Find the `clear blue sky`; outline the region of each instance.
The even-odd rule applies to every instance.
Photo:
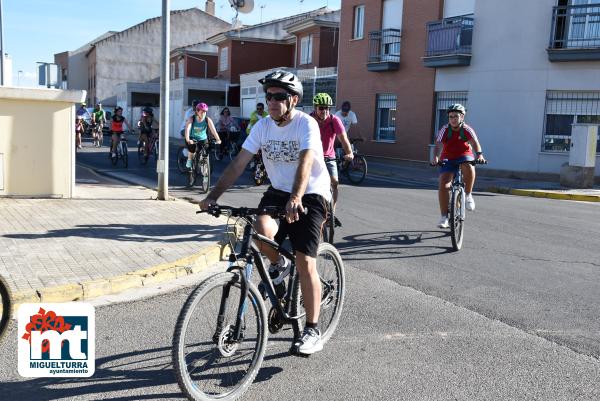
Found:
[[[161,15],[162,0],[102,0],[98,2],[79,0],[3,0],[4,50],[11,56],[13,63],[13,85],[17,86],[18,76],[21,86],[36,86],[36,61],[54,62],[54,53],[76,49],[107,31],[122,31],[147,19]],[[339,10],[341,0],[255,0],[255,10],[248,14],[240,14],[240,20],[247,25],[259,23],[261,18],[261,5],[265,6],[262,10],[262,21],[280,18],[325,6]],[[227,0],[215,0],[217,17],[230,22],[235,15]],[[205,0],[171,0],[171,9],[185,9],[193,7],[205,8]]]

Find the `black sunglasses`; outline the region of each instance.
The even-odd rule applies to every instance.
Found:
[[[328,110],[329,110],[329,107],[327,106],[318,106],[317,109],[321,111]]]
[[[286,100],[291,96],[287,93],[278,92],[276,93],[271,93],[267,92],[266,95],[266,100],[269,101],[273,100],[281,102],[282,101]]]

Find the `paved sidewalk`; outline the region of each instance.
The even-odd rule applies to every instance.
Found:
[[[99,176],[92,172],[78,167],[75,199],[22,199],[0,198],[0,273],[9,283],[16,302],[60,302],[85,299],[117,292],[201,271],[220,260],[225,219],[217,219],[205,214],[196,214],[197,206],[182,200],[157,201],[155,191],[137,186],[131,186]]]
[[[590,189],[574,189],[562,187],[558,182],[529,180],[512,178],[493,177],[480,170],[475,183],[475,191],[484,191],[502,193],[522,196],[594,202],[600,202],[600,185]],[[409,184],[413,182],[416,187],[431,187],[436,188],[438,177],[437,168],[430,167],[426,164],[406,163],[368,158],[368,173],[373,176],[379,176],[397,179]]]

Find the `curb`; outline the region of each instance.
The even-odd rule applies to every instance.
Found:
[[[68,284],[44,288],[36,290],[25,290],[14,293],[12,299],[14,304],[13,311],[17,310],[19,305],[23,303],[30,303],[51,302],[55,303],[87,300],[107,295],[116,294],[132,288],[139,288],[193,274],[206,270],[211,266],[222,260],[229,246],[222,243],[205,247],[198,253],[184,257],[173,262],[164,263],[151,267],[104,279],[89,280],[73,284]]]
[[[519,189],[515,189],[500,187],[491,187],[486,189],[487,191],[496,193],[520,196],[527,196],[531,197],[552,199],[561,200],[583,201],[588,202],[600,202],[600,196],[594,195],[575,194],[541,190]]]

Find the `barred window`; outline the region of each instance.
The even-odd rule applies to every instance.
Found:
[[[376,101],[376,122],[375,139],[378,141],[395,141],[396,121],[397,96],[393,94],[377,94]]]
[[[450,105],[458,103],[462,104],[468,110],[468,92],[464,91],[448,91],[446,92],[436,92],[436,100],[435,123],[434,130],[431,141],[433,144],[438,131],[442,128],[441,127],[448,123],[447,109]]]
[[[542,144],[542,151],[549,152],[568,152],[570,148],[572,124],[577,123],[600,124],[600,91],[588,92],[547,91],[546,98],[546,105],[545,120]],[[597,152],[600,152],[600,137],[597,148]]]

